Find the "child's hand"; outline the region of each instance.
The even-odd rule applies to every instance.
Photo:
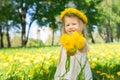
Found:
[[[76,54],[76,49],[74,48],[72,49],[71,49],[67,51],[67,55],[72,56],[75,54]]]

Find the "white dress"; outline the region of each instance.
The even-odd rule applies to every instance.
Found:
[[[63,48],[62,47],[61,56],[60,63],[58,65],[54,76],[54,80],[93,80],[92,77],[92,75],[89,63],[88,62],[86,57],[87,55],[87,53],[81,53],[78,49],[75,55],[74,56],[70,56],[70,68],[68,72],[66,74],[66,71],[65,66],[67,57],[66,50]],[[80,73],[81,72],[81,68],[85,68],[83,70],[84,79],[79,79],[81,78],[78,79],[77,77]]]

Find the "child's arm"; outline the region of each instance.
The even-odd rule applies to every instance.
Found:
[[[62,52],[62,45],[61,47],[59,57],[58,65],[59,64],[60,64]]]
[[[61,52],[59,55],[59,59],[58,64],[60,64],[61,56]]]
[[[88,45],[87,41],[85,41],[85,45],[84,46],[80,51],[84,53],[88,53],[89,48]]]

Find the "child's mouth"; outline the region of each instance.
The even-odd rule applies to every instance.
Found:
[[[72,33],[76,30],[70,30],[69,33]]]

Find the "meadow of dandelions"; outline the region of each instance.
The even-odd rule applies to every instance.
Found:
[[[0,80],[53,80],[54,75],[58,60],[59,53],[60,47],[43,47],[39,48],[20,48],[2,49],[0,51]],[[94,44],[96,45],[90,44],[89,47],[88,57],[89,61],[92,71],[94,80],[120,80],[120,44]]]

